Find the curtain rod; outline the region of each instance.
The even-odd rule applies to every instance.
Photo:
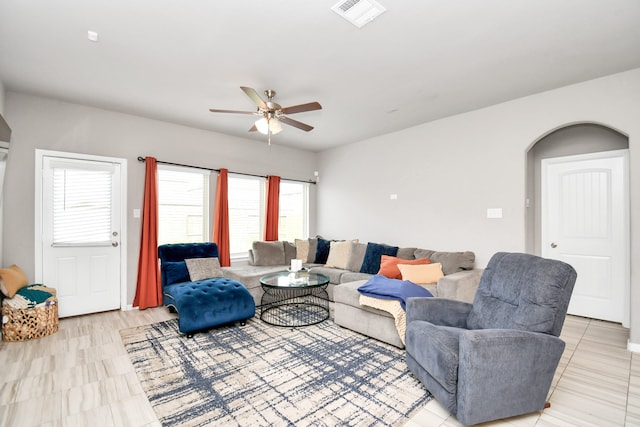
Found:
[[[170,162],[156,160],[156,163],[174,166],[186,167],[217,172],[221,169],[210,168],[183,164]],[[263,175],[252,174],[239,172],[235,172],[229,171],[229,173],[239,175],[256,177],[263,178],[267,178],[267,176]],[[292,179],[282,178],[283,180],[297,182],[307,183],[311,184],[315,184],[317,183],[311,180],[305,181],[306,180]],[[140,162],[145,162],[145,157],[139,156],[136,158]]]

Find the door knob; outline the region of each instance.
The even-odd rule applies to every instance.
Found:
[[[118,242],[112,242],[112,245],[113,247],[117,247],[119,245]]]
[[[554,242],[553,242],[550,244],[551,248],[556,248],[557,246],[558,245]]]

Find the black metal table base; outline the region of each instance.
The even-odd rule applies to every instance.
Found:
[[[262,297],[260,309],[260,318],[266,323],[277,326],[294,327],[307,326],[319,323],[329,318],[329,299],[326,287],[309,288],[295,287],[279,288],[263,287],[264,293]]]

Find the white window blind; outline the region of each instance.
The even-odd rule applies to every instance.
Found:
[[[53,245],[89,244],[106,245],[111,245],[112,180],[113,176],[111,170],[88,170],[60,167],[53,167]]]

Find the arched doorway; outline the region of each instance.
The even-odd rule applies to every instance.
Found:
[[[545,177],[541,164],[563,163],[565,159],[573,161],[585,157],[590,159],[599,157],[598,153],[605,157],[607,152],[618,150],[627,150],[629,145],[627,136],[610,128],[597,124],[586,123],[570,125],[550,132],[535,143],[527,152],[526,233],[526,246],[527,252],[545,256],[555,252],[547,248],[548,242],[542,242],[541,238],[544,225],[551,223],[556,219],[548,217],[548,212],[542,212],[549,207],[542,202],[543,194],[551,188],[548,183],[544,189],[542,184]],[[627,307],[619,308],[618,319],[608,318],[597,310],[590,311],[578,307],[577,303],[578,299],[593,294],[594,288],[599,282],[593,279],[588,283],[589,278],[595,278],[594,274],[599,272],[593,270],[594,266],[599,258],[595,256],[593,264],[588,264],[587,257],[583,257],[584,265],[578,266],[582,261],[575,261],[579,276],[572,302],[575,314],[607,320],[613,320],[628,323],[628,308],[629,281],[627,273],[623,290],[614,291],[619,298],[618,292],[623,292],[625,300],[619,299],[619,304],[626,304]],[[628,247],[623,259],[628,267],[630,261]],[[558,258],[562,260],[562,251],[558,250]],[[629,195],[627,190],[624,196],[628,202]],[[614,283],[618,285],[620,281],[616,279]],[[626,313],[620,318],[620,312]],[[587,271],[586,264],[591,270]],[[599,294],[604,291],[599,289]]]

